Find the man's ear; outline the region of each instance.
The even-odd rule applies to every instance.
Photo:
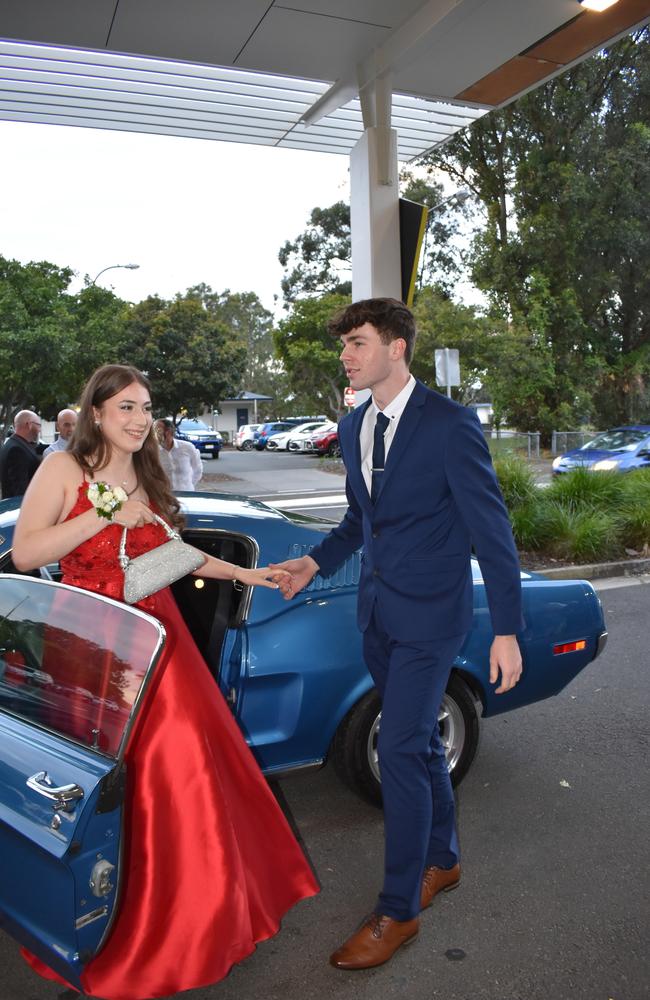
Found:
[[[397,338],[391,341],[391,347],[390,356],[392,360],[399,360],[403,358],[406,350],[406,342],[404,338]]]

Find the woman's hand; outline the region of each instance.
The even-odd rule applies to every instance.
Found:
[[[291,576],[288,572],[267,567],[262,567],[254,569],[247,569],[239,566],[235,566],[233,580],[241,583],[247,586],[261,586],[273,589],[282,589],[291,581]]]
[[[127,500],[107,523],[115,523],[128,528],[142,527],[145,523],[153,523],[155,519],[154,515],[145,502],[138,500]]]

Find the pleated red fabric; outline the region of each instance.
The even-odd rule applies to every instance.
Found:
[[[317,881],[258,767],[191,636],[168,589],[144,600],[140,606],[163,622],[168,634],[167,653],[160,663],[127,750],[128,781],[122,894],[119,913],[105,947],[87,966],[81,979],[86,994],[106,1000],[144,1000],[214,983],[254,950],[256,944],[274,935],[285,912],[298,901],[319,892]],[[62,561],[65,582],[114,597],[122,597],[122,574],[116,560],[121,528],[111,525]],[[166,537],[158,525],[149,525],[130,532],[129,553],[135,556],[163,542]],[[41,961],[22,952],[39,974],[59,980]],[[70,518],[89,508],[83,488]]]

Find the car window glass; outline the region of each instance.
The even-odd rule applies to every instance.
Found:
[[[160,646],[161,632],[156,624],[139,613],[84,592],[27,578],[1,577],[0,582],[0,709],[109,755],[118,756],[149,668]]]
[[[628,429],[619,429],[604,432],[582,446],[581,450],[591,450],[596,449],[614,451],[634,451],[639,443],[647,438],[647,431]]]

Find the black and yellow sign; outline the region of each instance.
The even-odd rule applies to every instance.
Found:
[[[399,205],[400,252],[401,256],[401,278],[402,300],[408,307],[412,306],[422,246],[427,224],[428,207],[400,197]]]

